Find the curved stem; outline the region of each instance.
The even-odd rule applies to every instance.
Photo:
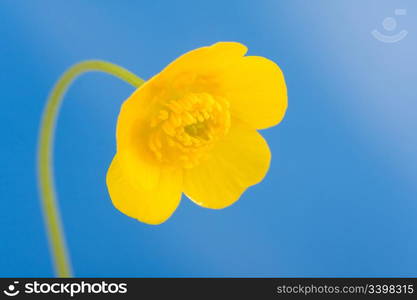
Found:
[[[43,113],[39,138],[37,159],[38,165],[38,175],[41,203],[48,237],[55,270],[56,276],[61,277],[71,277],[72,274],[60,217],[56,197],[53,173],[53,148],[54,136],[57,119],[63,96],[74,79],[85,72],[95,71],[99,71],[111,74],[123,80],[136,87],[138,87],[144,83],[142,79],[125,69],[114,64],[102,61],[91,60],[82,62],[75,65],[66,71],[57,82],[49,95],[46,106]]]

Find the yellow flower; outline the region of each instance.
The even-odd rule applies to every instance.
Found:
[[[267,143],[257,131],[278,124],[284,116],[287,106],[286,85],[280,68],[270,60],[256,56],[244,56],[247,50],[244,45],[232,42],[220,42],[208,47],[200,48],[184,54],[134,92],[122,105],[116,129],[117,152],[107,173],[107,185],[113,204],[124,214],[150,224],[159,224],[167,220],[179,205],[182,193],[201,206],[214,209],[220,209],[233,204],[248,187],[258,183],[263,179],[269,167],[271,155]]]

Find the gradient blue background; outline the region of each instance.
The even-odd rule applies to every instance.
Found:
[[[351,1],[300,0],[274,1],[28,1],[2,0],[0,5],[0,88],[1,94],[0,127],[1,146],[0,151],[0,276],[53,276],[37,191],[35,165],[36,143],[40,117],[50,88],[64,70],[77,61],[93,58],[107,60],[121,65],[147,79],[178,56],[194,48],[225,40],[240,41],[249,47],[249,54],[265,56],[277,62],[284,71],[289,91],[289,107],[284,121],[277,127],[263,131],[272,149],[273,159],[270,171],[262,183],[248,190],[235,205],[220,211],[200,208],[184,197],[179,209],[165,224],[155,227],[140,223],[123,215],[112,206],[105,185],[105,174],[115,150],[114,130],[120,105],[134,89],[109,75],[91,73],[80,78],[67,94],[58,125],[55,158],[57,188],[75,276],[417,276],[417,58],[417,1]],[[407,8],[407,16],[397,17],[398,29],[408,29],[409,35],[398,44],[386,44],[375,40],[370,33],[375,28],[385,33],[381,23],[385,17],[394,16],[394,8]]]

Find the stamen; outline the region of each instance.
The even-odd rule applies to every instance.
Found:
[[[227,134],[230,126],[230,119],[229,104],[226,99],[219,97],[215,97],[206,93],[190,93],[176,100],[172,100],[162,106],[150,123],[152,130],[149,139],[149,148],[157,160],[163,163],[174,165],[175,164],[188,168],[195,166],[219,138]]]

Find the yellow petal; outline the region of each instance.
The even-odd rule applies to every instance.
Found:
[[[258,129],[268,128],[277,124],[281,121],[285,113],[287,106],[287,93],[285,81],[282,73],[279,67],[273,62],[263,57],[252,56],[248,56],[240,59],[233,67],[229,68],[223,73],[220,81],[224,87],[227,94],[226,98],[230,101],[232,113],[237,117]]]
[[[224,95],[231,103],[232,112],[239,118],[258,129],[264,129],[278,124],[284,116],[287,106],[287,90],[283,74],[279,67],[273,62],[265,58],[256,56],[244,56],[247,50],[246,46],[235,42],[220,42],[211,46],[199,48],[182,55],[170,64],[159,74],[152,79],[164,86],[188,76],[201,76],[213,79],[211,86],[206,86],[207,92]]]
[[[160,175],[157,183],[154,189],[145,189],[138,184],[134,179],[129,177],[129,173],[125,172],[124,167],[120,163],[117,154],[113,160],[107,174],[107,185],[110,196],[115,207],[125,214],[140,221],[150,224],[156,225],[164,222],[170,217],[180,203],[182,183],[183,176],[181,171],[165,168],[161,169]]]
[[[211,75],[225,69],[234,63],[247,52],[247,47],[237,42],[219,42],[207,47],[198,48],[182,55],[171,63],[158,75],[162,78],[174,78],[179,75],[189,73],[196,74]]]
[[[199,165],[192,169],[185,171],[184,178],[184,193],[196,203],[204,207],[216,209],[220,209],[233,204],[248,187],[261,181],[267,172],[270,162],[271,155],[267,143],[259,133],[242,122],[234,119],[229,134],[215,146],[208,160],[204,161]]]
[[[123,104],[118,118],[116,134],[117,147],[117,151],[119,159],[119,163],[124,165],[124,170],[143,187],[149,189],[154,188],[158,181],[160,172],[160,166],[151,153],[148,146],[150,121],[149,116],[153,108],[152,102],[153,86],[153,82],[151,81],[146,83],[132,94]]]

